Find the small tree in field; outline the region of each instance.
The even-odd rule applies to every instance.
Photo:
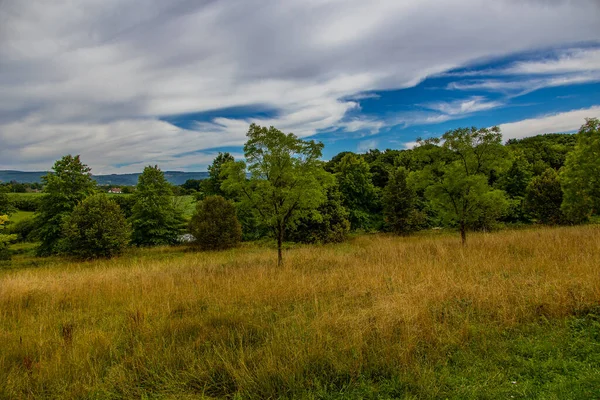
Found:
[[[172,200],[172,190],[162,171],[156,166],[147,166],[139,177],[136,190],[133,195],[135,202],[132,208],[131,220],[133,231],[132,241],[135,245],[142,246],[165,245],[176,243],[178,236],[182,230],[183,224],[183,218],[180,211],[176,208]]]
[[[442,147],[453,157],[448,161],[444,161],[438,169],[439,173],[429,173],[429,184],[425,193],[432,206],[446,223],[459,226],[462,244],[466,244],[466,230],[477,224],[485,214],[500,216],[508,205],[504,193],[499,190],[494,190],[489,184],[489,177],[491,172],[502,167],[504,162],[505,150],[501,143],[501,135],[499,127],[492,128],[461,128],[449,131],[442,136],[443,142]]]
[[[320,161],[323,144],[299,139],[291,133],[287,135],[273,127],[267,128],[252,124],[247,134],[248,140],[244,147],[245,157],[248,163],[248,169],[244,161],[227,163],[224,172],[226,179],[221,186],[225,191],[237,194],[239,199],[249,207],[262,222],[272,230],[277,240],[278,254],[278,265],[282,265],[282,246],[286,229],[292,226],[300,218],[316,210],[326,199],[325,187],[334,179],[325,172]]]
[[[36,223],[41,244],[38,249],[38,254],[43,256],[55,254],[60,250],[58,245],[62,238],[62,224],[78,203],[96,191],[96,182],[91,178],[90,168],[82,163],[79,156],[66,155],[54,164],[53,171],[42,177],[45,195],[41,198],[36,219]]]
[[[131,229],[117,203],[110,199],[105,194],[99,194],[87,198],[77,205],[71,214],[65,221],[63,225],[63,233],[64,237],[61,248],[65,254],[72,255],[82,259],[109,258],[122,252],[130,242]]]
[[[241,225],[237,218],[235,205],[230,201],[225,200],[222,196],[209,196],[197,203],[196,210],[189,224],[189,231],[196,239],[195,244],[200,248],[204,250],[219,250],[226,249],[237,246],[241,240],[242,234]]]

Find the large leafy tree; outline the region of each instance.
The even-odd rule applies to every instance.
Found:
[[[344,156],[336,166],[336,177],[345,207],[348,209],[350,222],[352,229],[362,229],[369,230],[373,228],[374,223],[373,218],[374,214],[380,211],[378,190],[373,183],[369,165],[363,158],[352,153],[349,153]]]
[[[177,239],[183,228],[184,223],[182,214],[173,202],[171,186],[158,166],[147,166],[139,177],[136,191],[133,196],[136,201],[131,210],[132,214],[130,218],[133,230],[132,241],[136,246],[147,246],[173,244],[177,242]]]
[[[58,253],[60,250],[59,245],[63,236],[62,227],[64,221],[70,214],[78,203],[96,191],[96,183],[92,178],[89,167],[81,162],[79,155],[75,156],[67,155],[55,162],[52,171],[42,177],[45,195],[41,198],[36,217],[36,224],[38,228],[38,236],[41,241],[37,254],[44,256]]]
[[[451,225],[457,225],[460,231],[462,243],[466,245],[466,233],[468,229],[477,225],[487,215],[500,216],[507,205],[503,191],[493,189],[488,183],[492,172],[502,168],[505,163],[505,150],[501,143],[501,133],[498,127],[478,129],[474,128],[461,128],[446,132],[442,137],[442,147],[452,154],[453,158],[434,168],[428,168],[424,170],[429,173],[429,185],[425,193],[434,208],[445,222]]]
[[[593,118],[587,120],[577,134],[577,144],[574,151],[569,154],[561,175],[564,194],[562,209],[570,220],[577,222],[586,220],[590,215],[600,213],[600,119]]]
[[[227,192],[237,194],[238,199],[247,205],[261,222],[270,228],[277,239],[278,257],[278,265],[282,265],[282,246],[286,229],[293,226],[298,219],[316,210],[326,199],[325,189],[333,178],[324,171],[320,160],[323,144],[312,141],[305,141],[298,138],[293,133],[286,134],[273,127],[262,127],[252,123],[247,134],[248,140],[244,147],[245,158],[247,162],[229,162],[224,171],[225,180],[221,186]]]
[[[82,259],[109,258],[121,253],[126,247],[130,240],[131,234],[131,228],[118,204],[103,193],[88,197],[78,204],[63,225],[64,243],[62,248],[65,253]]]

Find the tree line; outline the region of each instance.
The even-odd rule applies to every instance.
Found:
[[[79,158],[68,155],[56,162],[51,173],[43,177],[43,193],[31,229],[39,242],[39,255],[68,254],[83,258],[109,257],[120,252],[128,245],[145,246],[176,244],[184,232],[190,233],[200,249],[220,249],[235,246],[240,240],[275,239],[278,251],[278,264],[283,262],[283,242],[324,243],[344,241],[349,232],[389,232],[406,235],[425,229],[442,227],[456,229],[464,246],[469,231],[497,229],[506,224],[582,224],[600,213],[600,121],[588,118],[577,134],[547,134],[503,143],[500,128],[461,128],[449,131],[439,138],[419,139],[413,150],[371,150],[365,154],[342,152],[328,161],[321,161],[323,144],[284,133],[273,127],[249,126],[243,160],[236,160],[228,153],[220,153],[208,168],[209,176],[206,180],[186,182],[180,190],[194,193],[198,202],[192,219],[187,221],[173,201],[173,189],[157,166],[145,168],[132,195],[111,198],[99,193],[88,168]],[[10,202],[0,196],[0,215],[10,215]]]

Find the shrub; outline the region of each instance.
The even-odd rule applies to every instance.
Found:
[[[189,224],[189,231],[196,239],[195,245],[204,250],[209,250],[226,249],[236,246],[241,240],[242,233],[240,224],[237,218],[234,204],[220,196],[209,196],[197,204],[196,210]]]
[[[9,260],[11,256],[10,250],[8,248],[9,243],[16,239],[16,235],[9,235],[0,233],[0,260]],[[0,226],[3,226],[8,220],[8,215],[0,215]]]
[[[17,242],[32,242],[36,240],[36,224],[34,218],[29,219],[25,219],[8,225],[6,229],[7,233],[14,234],[17,236]]]
[[[99,194],[87,198],[77,205],[70,216],[66,219],[63,228],[64,241],[61,247],[64,253],[85,259],[100,258],[109,258],[122,252],[129,242],[131,234],[131,229],[118,205],[104,194]]]
[[[12,203],[15,209],[22,211],[34,212],[38,211],[39,205],[40,207],[41,196],[21,195],[16,195],[12,197]]]

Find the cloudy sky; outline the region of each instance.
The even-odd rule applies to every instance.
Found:
[[[45,170],[64,154],[79,154],[95,173],[140,172],[144,165],[159,164],[163,170],[202,171],[220,149],[239,154],[250,122],[273,126],[301,137],[312,137],[325,143],[325,159],[343,150],[363,152],[371,148],[406,148],[418,137],[438,136],[455,127],[500,125],[505,139],[551,132],[575,131],[587,117],[600,117],[600,0],[119,0],[0,0],[0,169]]]

